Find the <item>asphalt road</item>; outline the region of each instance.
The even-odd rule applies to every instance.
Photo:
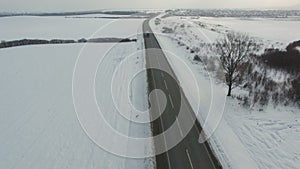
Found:
[[[194,113],[182,90],[174,73],[169,63],[149,25],[149,20],[146,20],[143,25],[144,36],[146,52],[146,66],[148,69],[147,74],[149,89],[149,93],[155,89],[159,89],[165,93],[166,104],[163,99],[157,95],[154,95],[152,101],[150,98],[150,106],[154,106],[150,111],[150,116],[153,120],[152,125],[152,131],[154,136],[158,135],[169,129],[172,125],[176,124],[177,128],[176,133],[166,135],[160,140],[154,141],[155,151],[159,152],[159,149],[166,149],[175,137],[181,136],[182,138],[181,142],[168,151],[156,156],[156,163],[157,169],[211,169],[222,168],[213,154],[208,143],[198,143],[200,132],[202,130],[200,125],[197,121]],[[179,111],[185,115],[178,120]],[[188,126],[192,126],[190,131]],[[165,107],[161,105],[166,105]]]

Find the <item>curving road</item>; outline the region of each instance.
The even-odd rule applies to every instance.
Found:
[[[149,93],[155,89],[159,89],[164,92],[167,100],[166,106],[163,110],[163,114],[156,119],[155,118],[161,110],[160,106],[154,106],[154,104],[164,104],[160,97],[154,96],[154,101],[150,102],[150,106],[152,102],[154,107],[150,112],[150,116],[153,120],[152,125],[152,129],[153,135],[157,135],[168,129],[171,125],[176,124],[178,129],[176,135],[182,136],[181,142],[167,152],[156,156],[156,165],[157,169],[217,169],[222,168],[213,154],[208,143],[200,144],[198,141],[201,129],[200,124],[195,119],[195,115],[181,88],[176,84],[180,84],[177,79],[169,63],[149,25],[149,20],[146,20],[143,25],[144,38],[146,53],[146,66],[148,69],[147,74],[149,89]],[[158,151],[158,149],[170,147],[169,143],[173,136],[169,135],[164,137],[163,140],[157,141],[154,142],[155,150]],[[177,116],[179,111],[182,111],[185,115],[183,119],[179,120]],[[187,128],[192,124],[193,128],[189,131]],[[183,136],[186,131],[187,135]],[[159,69],[165,70],[161,72]],[[154,50],[148,50],[150,49],[156,49]],[[155,69],[149,69],[151,68],[157,68]]]

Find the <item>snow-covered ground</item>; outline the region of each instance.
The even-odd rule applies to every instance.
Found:
[[[68,18],[74,18],[74,17],[78,18],[76,17],[81,18],[86,18],[101,17],[105,18],[118,17],[129,17],[132,15],[125,15],[109,14],[85,14],[83,15],[74,15],[66,17]]]
[[[300,28],[300,22],[299,18],[280,18],[242,18],[220,17],[191,17],[187,16],[181,17],[177,16],[173,16],[161,21],[165,25],[163,26],[176,27],[177,31],[181,29],[187,32],[187,34],[181,36],[193,36],[195,40],[199,41],[199,40],[210,41],[214,41],[218,36],[219,38],[219,33],[224,33],[227,31],[234,31],[243,32],[248,34],[262,41],[266,47],[273,47],[284,48],[290,43],[299,40],[299,37],[296,36],[300,34],[299,26]],[[188,25],[192,25],[194,26],[189,26],[189,30],[182,26],[182,24]]]
[[[300,151],[299,147],[300,143],[300,118],[299,109],[292,107],[287,107],[279,106],[275,108],[271,104],[263,110],[256,108],[248,109],[244,107],[235,99],[225,97],[226,101],[222,118],[217,129],[213,133],[209,140],[216,154],[224,168],[286,168],[293,169],[300,168]],[[193,57],[198,53],[191,53],[190,49],[187,51],[186,45],[191,48],[200,47],[202,51],[201,43],[211,43],[221,35],[215,30],[210,30],[196,23],[201,19],[187,19],[187,17],[169,17],[165,18],[161,18],[160,24],[155,25],[154,20],[150,23],[163,49],[170,52],[166,52],[168,59],[180,81],[182,87],[195,111],[197,104],[195,102],[197,95],[190,86],[190,76],[186,76],[182,63],[171,54],[172,53],[179,57],[182,61],[190,67],[198,81],[200,93],[200,110],[198,118],[202,125],[210,110],[213,114],[216,107],[222,107],[226,93],[226,86],[213,78],[207,72],[208,67],[204,68],[203,64],[193,61]],[[256,20],[256,27],[264,26],[264,29],[256,29],[257,35],[251,31],[251,27],[243,30],[243,25],[238,27],[238,31],[243,31],[255,35],[253,36],[265,35],[258,38],[269,40],[277,40],[281,43],[286,43],[289,41],[297,40],[295,36],[287,38],[281,38],[284,36],[274,36],[284,32],[290,34],[298,35],[300,31],[286,26],[280,26],[277,32],[272,28],[279,24],[273,21],[266,23],[272,25],[264,25],[264,21],[260,22]],[[205,128],[206,134],[210,135],[214,126],[214,120],[210,120]],[[162,33],[163,27],[173,28],[174,32],[168,33]],[[209,18],[209,23],[218,23],[219,18]],[[264,34],[269,26],[275,32]],[[202,56],[208,55],[205,48],[204,51],[197,52]],[[240,93],[244,91],[237,89],[236,88],[234,92]],[[229,25],[220,25],[216,27],[229,27]],[[293,22],[294,25],[300,25],[300,22]],[[237,25],[242,21],[236,20]],[[234,18],[229,21],[234,22]],[[273,33],[273,37],[269,36]],[[270,37],[270,39],[265,38]]]
[[[206,23],[225,26],[225,29],[238,31],[245,32],[253,36],[266,39],[266,40],[270,40],[281,43],[285,45],[294,41],[299,40],[299,37],[296,36],[300,34],[299,26],[300,28],[300,22],[299,18],[281,18],[283,19],[275,18],[224,18],[202,17],[198,19],[190,19],[196,22],[198,21]]]
[[[101,98],[111,98],[111,92],[103,87],[110,86],[110,76],[100,76],[104,74],[111,75],[115,69],[123,60],[127,60],[127,70],[123,76],[119,76],[121,82],[128,81],[128,74],[141,70],[146,66],[143,56],[137,52],[142,46],[142,36],[137,36],[138,31],[140,31],[142,20],[118,20],[111,25],[109,29],[98,34],[105,36],[134,36],[139,38],[138,42],[124,43],[116,45],[112,44],[88,44],[88,48],[82,44],[26,46],[0,50],[0,73],[1,77],[0,104],[0,168],[37,168],[56,169],[67,168],[90,169],[95,168],[128,169],[153,168],[153,162],[151,158],[132,159],[122,157],[112,154],[101,148],[91,139],[81,126],[74,106],[72,88],[72,78],[79,53],[82,61],[94,58],[97,62],[87,66],[86,70],[93,66],[97,66],[101,59],[106,58],[105,67],[99,67],[99,71],[95,79],[95,95],[99,103]],[[1,25],[7,27],[2,31],[4,39],[37,38],[78,38],[84,36],[90,36],[95,30],[109,22],[109,20],[69,19],[61,17],[10,17],[1,19]],[[151,136],[150,127],[146,125],[138,125],[122,118],[111,104],[105,106],[104,115],[110,125],[126,136],[142,138]],[[131,103],[144,112],[148,107],[147,103],[146,74],[142,73],[132,82],[133,86],[130,91],[131,100],[118,100],[123,97],[116,98],[118,102],[124,106],[127,114],[138,118],[130,108]],[[117,140],[113,135],[104,135],[106,129],[97,130],[99,137],[109,139],[112,146],[125,145],[124,153],[132,148],[126,141]],[[149,154],[152,149],[144,149],[135,150],[143,154]],[[128,86],[119,85],[121,91],[128,92]],[[98,103],[101,109],[103,104]]]
[[[144,12],[145,13],[138,13],[130,15],[126,15],[110,14],[92,14],[76,15],[69,16],[66,18],[130,18],[130,17],[132,18],[147,17],[146,15],[148,14]]]
[[[3,31],[0,32],[0,40],[15,40],[27,38],[50,39],[60,38],[61,39],[72,39],[76,40],[82,38],[88,38],[93,35],[96,37],[111,37],[126,38],[131,35],[135,35],[136,33],[137,27],[141,26],[143,19],[107,19],[97,18],[99,19],[91,18],[67,18],[63,16],[51,17],[25,16],[20,16],[16,17],[0,17],[0,26]]]

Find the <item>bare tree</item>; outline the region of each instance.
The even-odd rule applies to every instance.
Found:
[[[239,71],[246,62],[248,62],[248,56],[253,52],[259,49],[259,46],[255,43],[254,39],[245,34],[233,32],[229,32],[222,38],[216,41],[216,48],[215,52],[219,55],[222,67],[223,67],[226,79],[226,82],[228,86],[228,92],[227,96],[231,96],[231,93],[232,89],[240,84],[242,76],[239,72]]]

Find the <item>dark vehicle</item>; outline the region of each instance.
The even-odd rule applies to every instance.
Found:
[[[147,38],[151,37],[150,36],[150,31],[149,33],[148,31],[144,33],[144,36]]]

